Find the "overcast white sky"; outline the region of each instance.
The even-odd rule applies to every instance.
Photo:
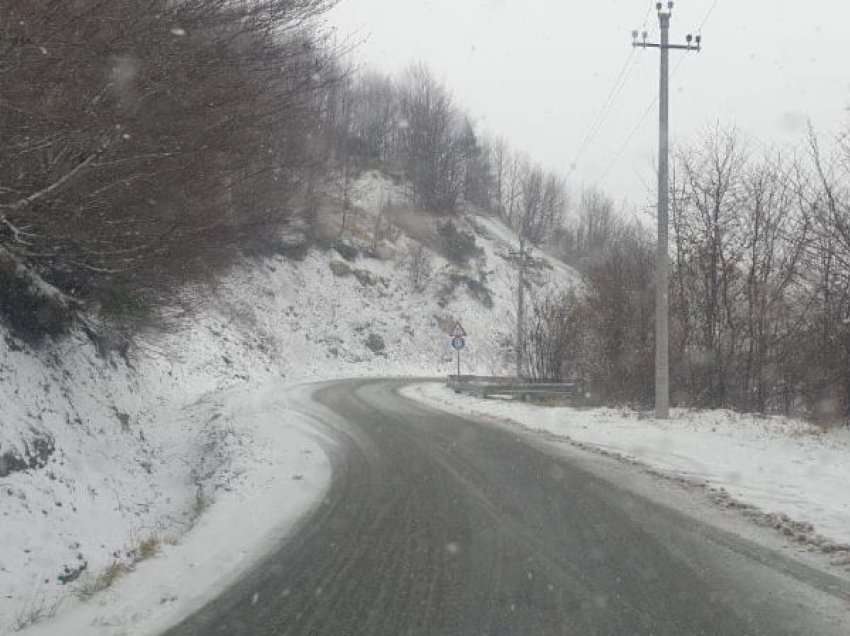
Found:
[[[653,0],[377,0],[343,0],[329,18],[339,31],[365,40],[354,54],[358,61],[393,73],[413,61],[424,61],[449,85],[459,102],[471,112],[482,129],[504,135],[515,146],[569,177],[574,189],[586,184],[598,184],[617,198],[641,205],[654,200],[654,161],[657,136],[657,107],[650,112],[618,161],[624,143],[658,92],[658,51],[638,50],[632,59],[628,79],[598,135],[580,157],[573,172],[570,168],[587,132],[605,102],[631,50],[631,30],[642,27],[648,8],[647,30],[657,39],[658,23]],[[702,31],[705,49],[700,53],[673,52],[672,67],[680,65],[671,82],[671,121],[674,143],[692,140],[711,123],[735,124],[758,144],[786,145],[800,142],[809,116],[822,133],[835,133],[846,120],[850,96],[850,65],[847,61],[850,26],[850,4],[837,0],[716,0],[679,0],[674,8],[672,36],[677,42],[696,29],[715,5]]]

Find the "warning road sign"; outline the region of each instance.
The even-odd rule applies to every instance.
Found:
[[[468,335],[460,322],[456,322],[451,334],[453,338],[464,338]]]

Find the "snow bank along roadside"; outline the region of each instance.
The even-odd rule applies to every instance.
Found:
[[[57,619],[42,623],[23,633],[36,635],[61,633],[101,635],[126,634],[157,634],[204,605],[289,534],[296,522],[320,502],[330,484],[331,467],[321,445],[330,439],[323,439],[308,417],[294,410],[293,400],[311,391],[309,386],[286,390],[278,384],[270,384],[260,390],[241,388],[217,394],[197,404],[195,415],[224,420],[239,431],[241,448],[232,457],[229,471],[231,478],[222,483],[214,504],[198,519],[198,523],[174,545],[163,545],[160,554],[137,565],[133,575],[119,579],[109,588],[88,601],[69,603]]]
[[[850,451],[850,430],[838,430],[827,432],[801,421],[782,418],[748,416],[725,411],[694,411],[676,410],[668,422],[645,418],[634,412],[606,409],[579,410],[567,407],[546,407],[509,401],[487,400],[456,394],[444,386],[432,383],[408,387],[402,391],[409,398],[456,412],[507,418],[531,430],[544,432],[596,450],[641,463],[660,474],[705,487],[715,502],[725,507],[737,508],[760,525],[773,526],[794,540],[831,555],[833,565],[850,565]]]

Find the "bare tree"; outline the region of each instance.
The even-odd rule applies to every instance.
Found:
[[[589,381],[595,395],[612,401],[648,405],[653,400],[654,330],[654,246],[646,231],[638,225],[623,227],[615,240],[607,246],[603,255],[588,262],[583,274],[583,283],[586,290],[581,318],[586,323],[587,335],[586,353],[582,365],[583,374]]]
[[[560,228],[558,242],[561,253],[568,262],[579,265],[583,260],[603,255],[608,245],[616,239],[622,222],[618,217],[612,199],[598,189],[584,189],[575,216],[571,221]]]
[[[490,146],[490,163],[492,167],[493,183],[494,190],[493,195],[496,215],[504,218],[506,214],[505,197],[508,168],[511,160],[510,154],[510,150],[505,139],[499,136]]]
[[[387,164],[397,159],[398,145],[399,101],[396,87],[392,79],[374,71],[367,71],[356,79],[353,89],[354,93],[352,103],[353,110],[352,127],[358,154],[367,161],[380,161]]]
[[[746,335],[742,352],[741,385],[742,394],[738,404],[744,408],[760,412],[766,411],[776,383],[775,366],[781,340],[797,335],[793,332],[797,314],[789,300],[808,239],[809,221],[805,214],[799,215],[793,175],[780,156],[773,158],[766,158],[758,165],[751,167],[745,176],[744,189],[745,203],[742,207],[744,248],[741,267],[745,278],[742,282],[745,288],[746,310],[743,321]]]
[[[789,364],[790,372],[803,389],[808,410],[817,417],[826,419],[847,418],[850,413],[850,320],[850,235],[850,189],[847,185],[850,174],[850,152],[846,136],[839,138],[838,151],[834,157],[823,157],[816,134],[810,124],[808,139],[812,178],[807,184],[802,181],[799,189],[801,202],[811,213],[813,238],[806,256],[806,278],[809,289],[809,313],[806,318],[805,346],[795,360],[796,364]]]
[[[411,247],[402,264],[406,268],[411,288],[416,292],[421,292],[425,290],[433,274],[433,265],[428,251],[422,244],[418,243]]]
[[[549,294],[533,303],[529,318],[526,322],[523,348],[526,358],[524,364],[526,376],[536,380],[565,381],[575,377],[580,355],[580,332],[585,326],[578,317],[579,305],[574,293],[563,293],[558,295]]]
[[[675,272],[675,276],[688,279],[683,286],[692,296],[688,304],[692,313],[685,320],[695,320],[695,330],[687,330],[700,335],[698,343],[701,353],[691,361],[693,373],[700,376],[696,381],[704,390],[702,403],[712,406],[726,406],[731,377],[729,373],[741,336],[736,306],[741,290],[738,282],[742,255],[739,208],[743,195],[743,170],[746,160],[735,131],[715,130],[706,137],[700,147],[679,152],[677,172],[683,180],[684,192],[678,192],[673,229],[678,252],[684,253],[685,268]]]
[[[539,245],[552,237],[552,231],[562,223],[567,204],[567,196],[564,181],[554,175],[548,174],[538,165],[534,165],[529,162],[515,159],[509,171],[509,197],[505,207],[508,221],[518,234],[521,245],[529,244]]]
[[[448,90],[435,80],[428,69],[421,65],[414,65],[407,70],[399,87],[400,103],[400,114],[403,122],[402,137],[406,166],[405,171],[412,184],[414,199],[418,205],[434,211],[453,212],[463,189],[464,168],[462,147],[458,133],[459,117]]]

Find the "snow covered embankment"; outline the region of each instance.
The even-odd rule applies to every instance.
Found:
[[[405,390],[406,396],[452,411],[509,419],[531,430],[544,432],[590,448],[639,462],[652,470],[705,487],[715,502],[726,507],[740,509],[757,523],[774,527],[795,540],[831,555],[835,565],[850,565],[850,431],[845,429],[826,432],[802,421],[775,417],[756,417],[724,411],[698,411],[675,410],[670,420],[660,421],[625,410],[601,409],[579,410],[567,407],[545,407],[516,402],[479,399],[457,394],[440,384],[416,385]]]
[[[239,444],[244,450],[233,454],[225,479],[218,484],[214,504],[199,517],[196,524],[178,543],[163,545],[158,557],[136,564],[132,575],[124,577],[88,601],[68,604],[56,620],[42,623],[25,632],[36,636],[60,633],[96,636],[158,634],[203,605],[236,579],[290,533],[295,523],[320,501],[330,481],[331,470],[316,430],[298,410],[297,402],[309,399],[310,387],[285,390],[275,382],[262,388],[233,389],[203,400],[194,406],[192,417],[220,420],[239,429]]]
[[[210,310],[193,330],[144,342],[130,361],[101,358],[86,337],[74,336],[43,351],[29,351],[9,336],[0,340],[0,519],[0,633],[10,633],[42,621],[40,633],[97,633],[112,634],[119,624],[123,633],[146,633],[146,622],[173,619],[197,604],[265,548],[267,535],[278,538],[321,497],[330,480],[330,468],[313,429],[288,407],[279,372],[252,332]],[[60,624],[48,621],[58,613]]]

